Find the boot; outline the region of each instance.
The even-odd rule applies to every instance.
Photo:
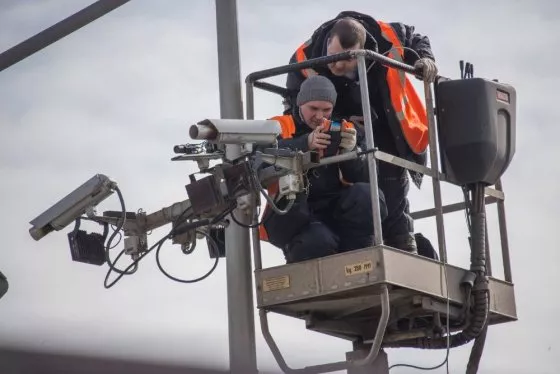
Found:
[[[418,252],[415,238],[413,234],[409,233],[410,234],[404,234],[391,237],[384,240],[384,244],[391,247],[405,251],[410,253],[417,254]]]

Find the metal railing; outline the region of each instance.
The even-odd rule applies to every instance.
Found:
[[[375,149],[367,79],[366,59],[373,60],[390,68],[394,68],[417,75],[422,75],[411,66],[392,59],[370,50],[353,50],[330,56],[326,56],[255,72],[248,75],[246,79],[246,119],[254,119],[254,87],[259,88],[285,97],[291,93],[285,88],[259,80],[307,68],[313,68],[342,60],[357,59],[358,65],[358,77],[360,86],[367,148],[368,168],[369,173],[374,226],[374,245],[383,245],[377,177],[377,167],[375,159],[408,169],[431,177],[434,202],[435,207],[411,213],[412,219],[421,219],[435,216],[440,260],[443,264],[447,264],[447,256],[443,214],[463,210],[466,206],[464,202],[442,205],[441,182],[447,182],[445,174],[439,171],[437,127],[435,122],[434,103],[431,84],[424,81],[425,102],[428,122],[430,167],[425,166]],[[341,370],[354,365],[358,366],[371,364],[378,355],[387,322],[384,318],[380,319],[377,332],[367,358],[358,362],[343,362],[307,367],[303,369],[292,369],[288,367],[269,331],[266,311],[261,310],[260,315],[262,332],[276,360],[282,369],[288,373],[303,372],[323,372]],[[497,181],[495,189],[485,188],[485,204],[497,203],[505,282],[512,282],[503,193],[501,181]],[[258,228],[252,228],[254,262],[255,270],[262,270],[262,262],[260,240]],[[390,306],[381,295],[382,316],[389,316]],[[256,211],[252,222],[256,226],[259,218]],[[488,240],[486,246],[487,258],[490,259]],[[491,268],[488,260],[488,274],[491,275]]]

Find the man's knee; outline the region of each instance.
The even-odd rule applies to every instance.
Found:
[[[318,221],[314,221],[305,227],[299,234],[295,236],[285,250],[286,261],[289,263],[298,262],[331,255],[337,253],[339,242],[338,236],[331,231],[326,225]]]
[[[356,183],[346,189],[342,197],[341,205],[341,209],[344,213],[344,216],[352,221],[360,222],[371,227],[373,221],[373,217],[371,191],[370,183]],[[379,202],[378,205],[382,221],[386,218],[388,213],[384,192],[378,187]]]

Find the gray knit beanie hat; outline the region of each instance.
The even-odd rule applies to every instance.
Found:
[[[337,94],[336,90],[332,82],[326,77],[318,75],[314,75],[306,79],[301,85],[300,90],[297,96],[297,105],[300,106],[311,101],[327,101],[335,105]]]

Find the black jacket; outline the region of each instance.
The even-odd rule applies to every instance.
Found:
[[[263,217],[264,226],[270,243],[280,248],[284,248],[300,230],[311,222],[320,218],[332,210],[345,187],[340,178],[341,173],[346,183],[369,182],[367,166],[363,159],[359,158],[353,160],[327,165],[312,169],[306,173],[309,186],[308,193],[302,193],[298,194],[294,205],[287,214],[283,215],[278,214],[268,207]],[[296,130],[292,138],[283,139],[279,137],[278,148],[286,148],[308,152],[308,135],[312,130],[300,119],[299,110],[295,106],[292,115],[296,126]],[[284,198],[277,202],[277,206],[281,209],[285,208],[288,200]]]
[[[368,85],[372,115],[375,145],[381,150],[421,164],[426,166],[426,152],[417,155],[411,150],[405,140],[399,123],[391,106],[388,87],[385,79],[386,73],[386,68],[376,62],[368,71]],[[306,47],[305,52],[307,59],[317,58],[326,55],[326,46],[329,33],[336,20],[346,17],[351,17],[362,23],[369,34],[366,39],[365,49],[375,50],[382,54],[390,50],[392,45],[383,38],[380,27],[375,19],[367,15],[351,11],[340,12],[337,17],[322,24],[312,35],[310,45]],[[348,118],[353,115],[359,116],[363,115],[362,110],[360,92],[357,75],[355,79],[333,76],[327,66],[321,66],[314,68],[317,73],[328,77],[336,87],[338,95],[333,115]],[[404,59],[407,64],[413,65],[419,57],[434,59],[428,38],[414,32],[414,27],[399,23],[390,23],[402,45],[415,51],[419,56],[409,50],[405,50]],[[289,93],[288,103],[294,106],[296,97],[301,84],[305,79],[300,70],[288,73],[286,85]],[[411,172],[415,185],[420,186],[422,175]],[[290,58],[290,63],[296,63],[296,53]]]
[[[340,173],[346,182],[352,183],[369,181],[367,167],[366,163],[361,158],[323,166],[312,169],[306,174],[309,182],[309,189],[308,200],[315,201],[338,196],[343,186],[340,179]],[[299,111],[296,106],[291,114],[294,120],[296,127],[296,131],[292,138],[278,140],[278,148],[287,148],[304,152],[309,151],[308,146],[308,136],[312,131],[310,127],[305,124],[299,115]]]

